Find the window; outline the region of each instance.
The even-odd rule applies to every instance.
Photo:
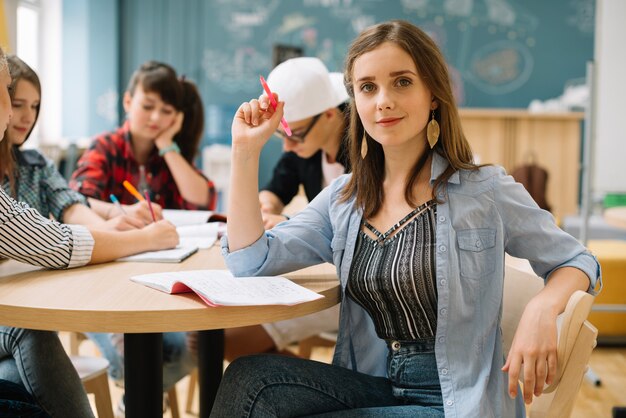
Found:
[[[16,13],[16,55],[29,64],[35,71],[39,71],[39,50],[40,52],[39,41],[40,37],[39,30],[40,26],[39,15],[40,15],[38,2],[22,0],[18,3]]]

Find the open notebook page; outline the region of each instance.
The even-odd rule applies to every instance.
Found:
[[[210,306],[222,305],[227,306],[260,305],[272,305],[277,304],[292,305],[322,298],[323,296],[296,284],[288,279],[280,276],[262,277],[233,277],[227,270],[192,270],[166,273],[157,273],[133,276],[131,280],[168,293],[185,292],[185,288],[175,283],[180,282],[196,293]]]

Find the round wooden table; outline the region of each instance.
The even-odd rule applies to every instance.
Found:
[[[125,372],[126,410],[127,418],[162,416],[162,332],[170,332],[199,330],[199,344],[200,417],[208,417],[222,375],[223,359],[223,329],[277,321],[304,315],[332,307],[339,302],[339,286],[334,266],[325,264],[308,268],[285,275],[295,282],[325,296],[314,301],[292,306],[281,305],[210,308],[194,294],[170,295],[130,281],[132,275],[158,272],[225,268],[218,246],[207,250],[201,250],[180,264],[115,262],[69,270],[46,270],[13,261],[0,262],[0,324],[30,329],[90,332],[120,332],[125,334]]]

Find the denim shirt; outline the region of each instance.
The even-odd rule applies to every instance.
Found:
[[[435,351],[446,417],[525,417],[523,398],[519,396],[513,401],[507,394],[508,375],[500,370],[504,363],[500,324],[502,311],[505,252],[513,256],[529,260],[535,273],[546,280],[555,269],[569,265],[582,270],[590,279],[589,293],[595,294],[593,289],[600,278],[600,268],[595,258],[575,239],[557,227],[551,214],[539,208],[521,184],[517,183],[500,167],[488,166],[475,171],[462,170],[454,173],[443,190],[438,191],[436,246],[436,270],[438,298],[438,312]],[[331,262],[336,266],[342,289],[342,301],[338,338],[333,363],[367,374],[385,376],[387,349],[385,342],[377,337],[372,320],[361,307],[344,295],[362,216],[353,199],[339,203],[339,196],[351,173],[338,178],[326,188],[298,215],[268,231],[249,247],[229,253],[226,236],[222,241],[222,251],[229,269],[237,276],[276,275],[324,262]],[[447,167],[447,160],[434,153],[431,168],[431,184]]]

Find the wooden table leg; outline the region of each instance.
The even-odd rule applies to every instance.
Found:
[[[125,413],[127,418],[142,418],[163,417],[163,351],[162,344],[163,338],[161,333],[143,333],[141,334],[125,334],[124,343],[125,391]]]
[[[199,418],[208,418],[210,414],[221,379],[223,372],[224,348],[224,331],[221,329],[216,330],[200,331],[198,337],[198,378],[200,398],[199,413]]]

